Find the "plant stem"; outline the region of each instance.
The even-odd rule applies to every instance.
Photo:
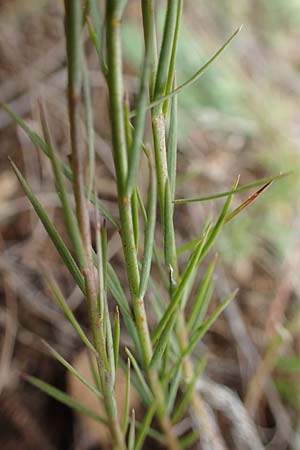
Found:
[[[81,32],[81,22],[82,18],[81,3],[76,0],[65,0],[67,49],[68,61],[68,89],[69,111],[71,145],[72,153],[73,186],[76,208],[76,214],[82,239],[84,251],[84,257],[82,271],[85,278],[89,316],[94,345],[98,353],[97,358],[97,363],[108,421],[109,426],[115,446],[120,450],[126,450],[125,440],[118,419],[117,409],[113,385],[107,363],[106,344],[103,331],[103,317],[99,317],[97,302],[97,290],[93,260],[90,225],[88,203],[85,193],[84,166],[83,161],[83,149],[80,128],[80,99],[82,83],[81,60],[82,55]]]
[[[144,360],[144,364],[153,394],[156,400],[157,412],[161,427],[164,433],[167,446],[172,450],[179,450],[180,446],[177,440],[173,435],[171,422],[166,413],[164,393],[156,371],[147,370],[152,356],[152,347],[144,303],[144,299],[139,296],[140,276],[135,244],[132,216],[131,200],[126,194],[127,154],[124,120],[123,97],[122,66],[121,41],[121,30],[122,8],[119,1],[106,0],[106,22],[107,32],[106,36],[108,72],[107,76],[110,104],[110,112],[112,132],[113,153],[117,180],[118,200],[121,228],[121,236],[126,267],[129,286],[136,323]]]

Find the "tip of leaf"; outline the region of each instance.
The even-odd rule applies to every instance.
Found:
[[[238,295],[239,289],[240,288],[236,288],[233,292],[232,296],[233,298],[236,297],[237,293]]]

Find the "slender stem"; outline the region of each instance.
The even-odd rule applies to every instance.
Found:
[[[152,125],[158,187],[159,201],[164,230],[167,225],[164,220],[166,203],[166,187],[169,183],[169,179],[167,165],[166,142],[166,132],[165,117],[161,110],[162,104],[152,109]],[[209,417],[199,394],[195,390],[191,397],[191,401],[193,409],[198,419],[210,441],[212,448],[222,450],[222,445],[212,429]],[[188,344],[188,333],[183,312],[179,309],[176,327],[176,336],[181,350],[185,349]],[[193,376],[194,370],[193,364],[188,354],[183,361],[183,378],[185,385],[188,385]],[[163,82],[165,78],[158,75],[156,84],[155,93],[158,97],[163,94],[164,90]],[[176,252],[172,252],[173,255],[172,266],[175,278],[178,278],[178,266]],[[166,20],[173,20],[172,28],[178,18],[174,12],[169,9]],[[168,49],[165,54],[169,54],[171,47],[170,36],[165,35],[166,40],[165,44]],[[171,223],[172,230],[168,231],[175,237],[173,220]],[[169,1],[169,8],[171,8],[172,1]],[[181,9],[181,2],[177,6]],[[164,233],[165,237],[168,233]]]
[[[85,258],[83,262],[83,273],[85,280],[86,286],[88,310],[94,345],[98,353],[97,359],[97,363],[108,421],[109,426],[113,439],[114,443],[119,450],[126,450],[125,440],[118,419],[117,408],[110,374],[107,359],[106,343],[103,330],[103,317],[99,317],[97,302],[97,291],[93,260],[90,225],[88,205],[88,201],[85,194],[84,163],[82,139],[80,129],[80,98],[82,83],[82,76],[81,59],[82,55],[81,28],[82,13],[81,8],[81,2],[72,0],[65,0],[67,49],[68,61],[68,89],[69,111],[71,145],[72,153],[73,187],[76,207],[76,211],[85,254]]]
[[[106,18],[107,36],[106,34],[108,72],[107,77],[109,93],[112,133],[113,153],[117,178],[118,200],[121,228],[121,236],[129,286],[136,323],[144,360],[144,366],[148,368],[152,355],[152,347],[143,298],[139,297],[140,276],[135,244],[131,204],[130,200],[126,194],[124,185],[127,172],[127,158],[126,139],[124,123],[122,68],[121,41],[121,21],[122,9],[118,1],[106,0]],[[157,412],[161,427],[165,434],[166,443],[171,450],[179,450],[179,443],[173,435],[170,418],[166,414],[164,393],[156,371],[146,370],[152,391],[156,398]]]

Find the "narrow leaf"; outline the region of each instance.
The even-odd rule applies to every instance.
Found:
[[[265,189],[269,187],[272,183],[272,181],[269,181],[269,182],[265,184],[258,190],[255,193],[248,197],[248,199],[226,216],[224,224],[225,223],[227,223],[229,221],[238,214],[244,209],[256,200]]]
[[[196,202],[202,202],[216,199],[224,197],[241,192],[270,183],[285,177],[289,176],[294,172],[290,171],[289,172],[281,173],[278,175],[266,178],[261,179],[245,185],[236,188],[235,190],[227,191],[215,194],[205,196],[201,197],[176,199],[174,201],[175,204],[180,204]]]
[[[174,407],[176,399],[180,384],[182,374],[180,365],[178,365],[177,368],[175,375],[172,376],[171,380],[171,384],[168,395],[167,400],[167,411],[169,415],[171,414],[174,409]]]
[[[187,386],[184,394],[179,404],[174,411],[174,413],[172,417],[172,423],[175,424],[179,422],[183,416],[189,404],[195,388],[195,385],[198,380],[200,375],[203,371],[205,367],[206,363],[206,362],[205,358],[201,358],[196,366],[192,379],[190,381]]]
[[[94,183],[95,169],[95,151],[93,114],[92,97],[91,88],[88,69],[85,54],[83,49],[82,54],[82,64],[83,84],[83,88],[85,108],[86,127],[87,133],[88,160],[88,178],[87,193],[87,197],[90,198],[92,193]]]
[[[145,125],[147,106],[147,99],[150,80],[152,65],[152,61],[151,59],[153,51],[152,47],[153,39],[152,40],[153,29],[149,28],[149,34],[146,44],[145,53],[140,81],[140,87],[137,102],[137,112],[134,130],[130,152],[129,167],[126,185],[126,195],[130,198],[136,184],[136,179],[140,161]]]
[[[39,135],[32,130],[21,117],[10,109],[6,104],[0,103],[0,107],[2,107],[11,117],[23,130],[35,146],[43,152],[47,156],[50,158],[50,154],[48,146],[39,136]],[[99,210],[103,215],[105,217],[113,224],[115,228],[119,228],[116,222],[101,200],[93,197],[89,200],[96,203]],[[69,166],[61,162],[60,163],[65,176],[70,180],[68,181],[73,181],[73,175],[72,171]]]
[[[96,50],[101,68],[104,74],[106,74],[107,70],[103,55],[102,46],[102,24],[101,15],[98,2],[97,0],[88,0],[89,8],[89,16],[86,21],[88,26],[89,34],[92,42]]]
[[[84,332],[81,327],[67,303],[60,289],[55,280],[51,277],[47,276],[48,280],[48,285],[56,301],[64,314],[71,324],[82,341],[86,346],[90,350],[94,353],[97,353],[94,347]]]
[[[191,353],[196,344],[201,340],[206,333],[211,327],[220,315],[228,305],[235,297],[238,291],[238,289],[237,289],[230,295],[228,297],[225,301],[216,308],[214,312],[206,322],[198,327],[195,332],[191,337],[189,344],[182,354],[181,357],[183,357]]]
[[[167,147],[167,159],[168,173],[170,186],[171,200],[174,201],[175,194],[176,178],[177,153],[177,130],[178,126],[177,115],[177,111],[178,107],[177,103],[177,96],[175,95],[172,99],[171,103],[170,118],[170,124],[168,132]]]
[[[164,231],[164,248],[165,262],[168,267],[173,266],[173,262],[175,251],[175,241],[173,221],[173,204],[172,204],[170,188],[169,182],[167,179],[165,186],[165,192],[164,199],[165,203],[164,208],[164,219],[163,223]]]
[[[200,441],[201,438],[198,432],[197,431],[193,431],[191,432],[182,438],[180,440],[180,447],[182,450],[191,448],[193,445]]]
[[[144,394],[150,404],[151,402],[153,397],[150,388],[149,388],[147,383],[137,362],[133,355],[127,347],[125,350],[128,357],[129,357],[131,364],[134,369],[137,376],[139,382],[143,390]]]
[[[155,86],[154,93],[154,99],[162,96],[165,92],[168,76],[173,47],[174,37],[176,28],[177,10],[177,0],[173,0],[167,4],[167,8],[162,41],[159,57]]]
[[[122,421],[122,430],[124,434],[125,435],[127,431],[129,421],[129,417],[130,411],[129,413],[130,405],[130,391],[131,387],[130,366],[130,360],[128,357],[127,361],[126,372],[126,377],[125,375],[126,381],[125,396],[124,407],[124,411]]]
[[[46,143],[48,147],[49,157],[51,161],[53,173],[54,175],[58,193],[61,201],[65,223],[68,231],[80,264],[83,267],[84,266],[85,256],[77,219],[75,215],[70,202],[68,193],[65,186],[63,173],[61,163],[58,158],[55,149],[54,149],[45,111],[42,103],[40,103],[40,116]]]
[[[190,334],[193,334],[198,326],[203,323],[205,315],[206,315],[214,290],[214,282],[211,280],[208,285],[206,289],[203,293],[203,296],[201,301],[199,300],[197,311],[197,313],[194,318],[194,322],[192,327],[188,327]]]
[[[131,420],[129,432],[128,441],[128,450],[134,450],[135,442],[135,411],[136,410],[132,409]]]
[[[44,227],[52,241],[62,258],[66,266],[70,272],[74,279],[77,285],[79,286],[83,293],[85,293],[85,288],[83,278],[81,273],[77,265],[68,249],[59,234],[54,225],[53,225],[44,209],[36,197],[21,173],[13,162],[11,161],[12,166],[19,181],[24,191],[27,196],[40,219]]]
[[[217,58],[228,46],[235,37],[241,30],[242,27],[239,27],[228,39],[223,45],[204,65],[190,78],[184,82],[175,89],[169,93],[158,98],[151,102],[146,108],[151,109],[157,106],[166,100],[167,100],[178,94],[185,88],[191,85],[198,80],[199,77],[203,75],[206,70]],[[132,111],[130,115],[132,117],[136,116],[136,111]]]
[[[92,410],[78,402],[67,394],[62,391],[39,379],[35,377],[27,375],[23,375],[26,381],[27,381],[31,384],[39,389],[46,394],[67,406],[91,418],[96,421],[100,422],[105,425],[107,425],[107,421],[96,413],[96,412]]]
[[[139,431],[134,448],[134,450],[140,450],[142,447],[149,430],[155,411],[156,407],[156,404],[154,400],[148,409],[144,419],[140,427]]]
[[[208,267],[201,283],[197,294],[191,311],[189,315],[187,326],[189,330],[192,330],[201,313],[205,306],[204,301],[206,292],[209,285],[216,262],[217,258],[215,257],[211,262]]]
[[[169,305],[162,318],[155,329],[152,335],[152,342],[155,343],[161,334],[166,325],[171,317],[178,306],[180,302],[182,294],[186,285],[187,281],[193,272],[197,265],[198,260],[201,253],[209,236],[210,227],[207,227],[197,246],[190,259],[183,273],[170,304]]]
[[[208,237],[202,252],[199,258],[198,264],[202,261],[214,243],[226,219],[227,214],[229,207],[230,206],[233,194],[232,194],[227,197],[227,198],[222,209],[220,214],[214,226],[211,230]],[[236,189],[239,182],[239,176],[238,176],[232,187],[233,192]]]
[[[116,301],[125,324],[127,331],[133,342],[138,355],[139,359],[142,359],[142,354],[141,347],[135,323],[130,309],[129,308],[126,296],[123,290],[119,280],[111,264],[108,264],[108,275],[107,279],[108,283],[108,288],[112,295]]]
[[[145,227],[144,252],[142,262],[140,283],[139,290],[139,297],[144,298],[147,289],[148,283],[151,267],[153,250],[154,236],[156,217],[157,186],[156,182],[155,171],[151,164],[149,162],[150,174],[151,178],[147,206],[147,211],[146,215],[147,219]]]
[[[139,221],[138,206],[138,202],[136,190],[135,188],[134,190],[131,197],[131,204],[132,214],[133,228],[135,245],[137,253],[138,253],[139,245]]]
[[[69,362],[65,360],[65,358],[56,351],[53,347],[43,340],[43,344],[45,345],[52,357],[54,357],[61,364],[72,374],[83,384],[92,392],[98,396],[99,398],[103,398],[102,393],[94,386],[73,367]]]
[[[177,316],[177,310],[175,309],[173,313],[170,317],[159,338],[157,341],[153,354],[150,364],[149,369],[152,370],[157,369],[158,365],[161,363],[161,359],[168,344],[170,340],[170,336],[172,332],[174,326],[176,322]]]
[[[114,324],[113,341],[114,355],[115,361],[115,371],[117,371],[118,365],[119,350],[120,338],[120,322],[119,311],[118,307],[116,307]]]
[[[171,58],[169,66],[168,77],[165,90],[165,94],[167,94],[172,91],[172,86],[174,78],[175,68],[175,63],[177,52],[178,39],[179,35],[180,25],[182,14],[182,12],[183,0],[178,0],[177,5],[176,21],[175,26],[175,30],[173,39],[172,48]],[[166,116],[168,109],[168,101],[165,101],[164,105],[163,106],[163,112],[164,116]]]

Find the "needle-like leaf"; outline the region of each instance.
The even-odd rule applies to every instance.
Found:
[[[170,317],[159,338],[157,341],[152,357],[149,368],[152,369],[157,369],[158,365],[161,363],[161,359],[166,348],[170,340],[170,335],[172,331],[177,318],[177,313],[176,308],[173,313]]]
[[[139,290],[139,297],[142,298],[144,297],[147,289],[151,266],[152,260],[153,247],[155,226],[156,218],[156,209],[157,193],[155,171],[153,166],[149,163],[151,181],[148,198],[147,211],[147,220],[145,226],[144,251],[142,262],[140,283]]]
[[[240,26],[228,39],[216,53],[190,78],[181,84],[171,92],[156,99],[150,103],[146,108],[151,109],[159,105],[166,100],[167,100],[178,94],[185,88],[191,85],[198,80],[199,77],[204,74],[206,70],[218,57],[228,46],[236,36],[241,30],[243,26]],[[132,111],[129,117],[133,117],[136,115],[136,111]]]
[[[193,305],[193,306],[189,315],[187,326],[189,330],[192,330],[195,324],[198,323],[199,325],[199,317],[201,316],[201,312],[205,309],[205,294],[209,285],[216,262],[216,256],[211,262],[208,267],[201,283]]]
[[[132,366],[135,371],[138,380],[146,398],[147,398],[147,402],[150,404],[152,400],[153,397],[150,389],[138,364],[138,363],[128,348],[125,349],[127,355],[129,358]]]
[[[179,404],[176,408],[172,417],[172,423],[177,424],[183,416],[190,402],[195,386],[196,383],[200,375],[203,371],[205,367],[206,363],[206,362],[205,358],[201,358],[195,368],[193,376],[191,380],[187,386],[184,394]]]
[[[286,177],[292,175],[293,171],[289,171],[270,177],[264,178],[236,188],[235,190],[227,191],[215,194],[200,197],[176,199],[174,201],[175,204],[181,204],[197,202],[202,202],[216,199],[229,196],[230,195],[234,195],[241,192],[257,187],[259,187],[272,182]]]
[[[53,277],[48,275],[48,286],[52,293],[54,298],[58,304],[64,314],[71,324],[82,341],[86,346],[90,350],[94,353],[97,353],[93,345],[88,338],[84,332],[81,327],[67,303],[59,287]]]
[[[85,288],[84,284],[83,277],[77,265],[67,247],[63,241],[55,227],[50,220],[46,212],[36,197],[28,184],[15,164],[11,161],[12,166],[19,181],[26,195],[31,203],[42,223],[44,227],[64,262],[74,279],[77,285],[79,286],[83,293],[85,293]]]
[[[98,397],[103,398],[102,393],[94,386],[84,377],[78,372],[76,368],[75,368],[61,355],[49,344],[46,341],[42,340],[43,344],[44,344],[51,355],[54,358],[61,364],[72,374],[83,384],[93,393],[97,395]]]
[[[183,357],[191,353],[195,346],[203,337],[224,310],[228,305],[235,297],[238,291],[238,289],[231,294],[217,307],[213,313],[205,323],[199,326],[191,337],[189,344],[180,357]]]
[[[122,430],[124,434],[125,435],[127,431],[129,421],[129,417],[130,411],[129,413],[130,405],[130,393],[131,389],[130,364],[130,360],[129,358],[127,359],[126,374],[125,376],[126,380],[125,396],[124,405],[124,411],[122,421]]]
[[[68,231],[80,264],[83,267],[84,266],[85,256],[77,219],[72,208],[68,193],[66,189],[61,163],[57,156],[56,152],[54,148],[48,123],[45,109],[42,103],[40,103],[40,114],[44,135],[48,150],[57,189],[61,202],[65,223]]]
[[[40,136],[31,129],[21,117],[10,109],[6,104],[0,103],[0,107],[4,109],[11,117],[23,130],[35,146],[40,150],[48,157],[50,158],[50,154],[48,146],[40,137]],[[96,199],[92,195],[91,201],[97,203],[97,207],[104,217],[105,217],[113,224],[116,229],[118,226],[111,214],[107,209],[100,199]],[[73,175],[72,171],[68,165],[61,163],[61,166],[64,174],[71,182],[73,179]]]
[[[149,407],[144,419],[140,427],[139,428],[139,432],[137,436],[136,441],[134,448],[134,450],[139,450],[141,449],[146,438],[156,409],[156,405],[154,401],[153,401]]]
[[[265,189],[267,189],[272,183],[272,181],[269,181],[253,194],[249,196],[247,200],[243,202],[240,206],[235,209],[230,213],[226,216],[224,224],[228,222],[234,217],[247,207],[257,199]]]
[[[136,410],[132,409],[131,419],[130,424],[128,440],[128,450],[134,450],[135,442],[135,411]]]
[[[37,378],[32,376],[27,375],[23,375],[24,379],[34,386],[36,387],[46,394],[67,406],[77,411],[82,414],[87,416],[98,422],[100,422],[105,425],[107,425],[107,420],[100,416],[94,411],[89,408],[78,402],[74,399],[64,392]]]
[[[168,322],[170,318],[174,313],[180,303],[181,297],[187,282],[187,281],[197,266],[198,261],[206,243],[206,241],[209,237],[210,227],[207,227],[188,263],[180,280],[170,304],[164,314],[162,318],[155,329],[152,335],[152,342],[154,343],[157,341]]]
[[[119,311],[118,307],[116,307],[115,314],[114,326],[113,331],[113,343],[114,355],[115,371],[117,371],[118,365],[119,350],[120,344],[120,322]]]

